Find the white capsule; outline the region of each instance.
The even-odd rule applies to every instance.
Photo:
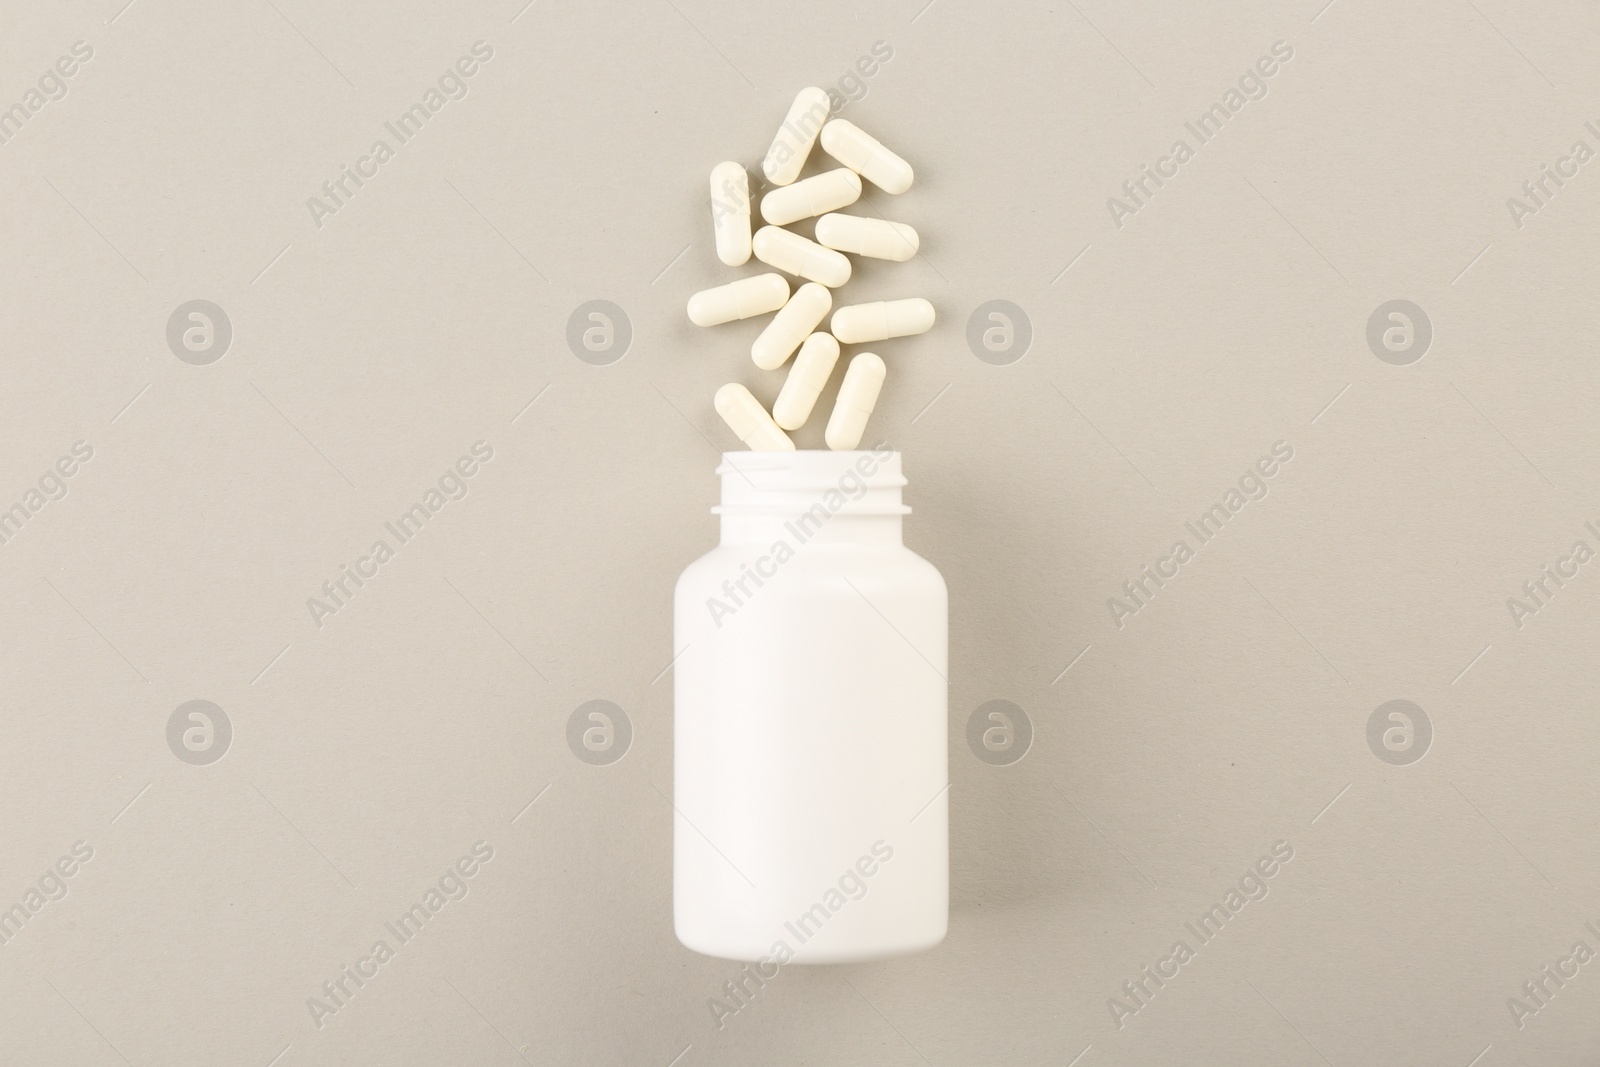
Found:
[[[726,161],[717,165],[711,172],[709,182],[716,251],[721,262],[730,266],[740,266],[749,260],[751,250],[750,198],[747,173],[742,165],[733,161]]]
[[[730,383],[719,388],[714,398],[714,405],[718,413],[733,432],[750,450],[767,451],[786,451],[795,449],[793,442],[773,421],[759,401],[742,384]]]
[[[867,257],[896,261],[906,261],[913,257],[919,249],[919,234],[910,225],[846,214],[830,213],[818,218],[815,227],[816,241],[825,247]]]
[[[798,289],[757,338],[751,348],[752,359],[760,369],[772,370],[781,366],[809,334],[814,330],[831,309],[833,299],[829,289],[815,282],[809,282]]]
[[[838,359],[840,350],[837,340],[830,333],[818,332],[810,335],[802,345],[773,406],[773,420],[784,430],[796,430],[806,422]]]
[[[712,326],[773,311],[783,306],[789,296],[789,285],[783,277],[775,273],[765,273],[695,293],[688,302],[688,314],[691,321],[700,326]]]
[[[860,197],[862,188],[860,177],[848,168],[840,167],[768,192],[761,201],[761,213],[766,222],[776,225],[785,225],[804,218],[820,215],[854,203]]]
[[[830,325],[831,331],[841,343],[863,343],[923,333],[930,329],[935,321],[935,312],[931,303],[921,298],[906,299],[851,305],[838,308],[833,314]]]
[[[891,194],[903,193],[912,185],[914,176],[911,165],[848,120],[836,119],[825,124],[821,134],[822,147],[828,154]]]
[[[753,251],[756,258],[762,262],[784,271],[833,288],[840,286],[849,280],[851,273],[851,264],[845,256],[790,231],[768,225],[758,230],[753,239]]]
[[[780,186],[790,185],[797,178],[831,110],[831,104],[826,91],[809,86],[798,93],[778,130],[763,162],[763,172],[770,183]]]
[[[829,448],[835,450],[852,450],[859,445],[868,420],[877,402],[886,373],[886,368],[882,359],[874,353],[862,352],[852,358],[847,369],[825,432],[825,440]]]

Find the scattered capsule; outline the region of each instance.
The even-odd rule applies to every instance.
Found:
[[[759,368],[766,370],[776,369],[789,359],[796,349],[827,315],[832,305],[832,296],[829,288],[814,282],[808,282],[797,289],[789,300],[757,338],[751,348],[752,359]]]
[[[920,298],[906,299],[851,305],[838,308],[833,314],[830,325],[831,331],[840,342],[849,344],[870,342],[923,333],[933,326],[935,319],[934,307],[927,300]]]
[[[700,326],[712,326],[773,311],[783,306],[789,296],[789,283],[778,273],[766,273],[695,293],[688,302],[688,314],[691,321]]]
[[[791,451],[795,449],[793,442],[775,423],[761,404],[743,384],[730,383],[719,388],[714,397],[714,407],[729,427],[749,449],[760,451]]]
[[[796,430],[806,422],[838,359],[841,350],[837,341],[830,333],[818,332],[810,335],[801,346],[773,408],[773,420],[784,430]]]
[[[726,161],[717,165],[711,172],[709,182],[716,251],[721,262],[730,266],[740,266],[749,260],[751,252],[750,202],[748,177],[743,165],[733,161]]]
[[[795,181],[831,111],[831,103],[826,92],[820,88],[808,87],[797,94],[763,161],[763,172],[771,184],[785,186]]]
[[[769,224],[784,225],[809,217],[820,215],[854,203],[859,199],[862,189],[860,177],[849,168],[840,167],[771,191],[764,196],[760,206],[762,216]]]
[[[825,432],[825,440],[829,448],[835,450],[853,450],[859,445],[869,418],[877,402],[886,373],[886,368],[882,359],[874,353],[862,352],[852,358],[847,369]]]
[[[833,119],[822,128],[821,139],[824,150],[836,159],[891,194],[903,193],[912,186],[914,175],[910,165],[871,136],[847,120]]]
[[[753,252],[758,260],[785,272],[834,288],[847,283],[851,274],[851,265],[848,259],[839,252],[826,248],[798,234],[770,225],[757,230],[753,239]]]
[[[862,256],[893,261],[907,261],[919,250],[919,235],[911,225],[846,214],[828,213],[818,219],[815,226],[816,241],[825,247]],[[761,205],[765,214],[765,199]]]

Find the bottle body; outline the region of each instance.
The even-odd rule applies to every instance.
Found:
[[[944,937],[948,915],[947,592],[937,569],[900,543],[899,454],[885,449],[873,452],[733,453],[723,464],[722,544],[684,570],[675,593],[674,913],[678,939],[695,951],[736,960],[828,963],[884,958],[930,948]]]

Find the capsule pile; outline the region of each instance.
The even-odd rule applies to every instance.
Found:
[[[753,257],[777,270],[695,293],[688,302],[688,317],[697,325],[706,327],[776,312],[750,348],[756,367],[773,372],[795,358],[770,413],[744,385],[730,382],[716,392],[713,405],[735,435],[752,450],[794,450],[788,433],[806,424],[840,357],[840,344],[860,344],[923,333],[935,323],[935,308],[922,297],[834,307],[832,293],[852,277],[851,255],[902,262],[917,254],[920,237],[910,225],[839,212],[861,198],[864,179],[891,195],[909,190],[914,178],[911,165],[854,124],[841,119],[828,120],[830,101],[825,91],[811,86],[798,93],[770,147],[761,169],[772,187],[758,205],[765,224],[753,232],[748,173],[737,161],[720,162],[710,173],[711,210],[717,256],[727,266],[742,266]],[[862,351],[850,358],[824,436],[830,450],[858,448],[888,370],[877,353]],[[818,139],[824,152],[843,166],[796,181]],[[783,227],[816,216],[814,241]],[[792,293],[784,273],[805,280]],[[818,329],[833,311],[827,330]]]

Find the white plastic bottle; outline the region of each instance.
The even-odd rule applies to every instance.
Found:
[[[788,962],[832,963],[879,959],[928,949],[944,938],[948,917],[947,590],[938,571],[902,543],[901,455],[882,446],[872,451],[731,452],[721,463],[720,545],[685,569],[675,591],[674,913],[677,937],[690,949],[718,957],[756,962],[764,978]]]

